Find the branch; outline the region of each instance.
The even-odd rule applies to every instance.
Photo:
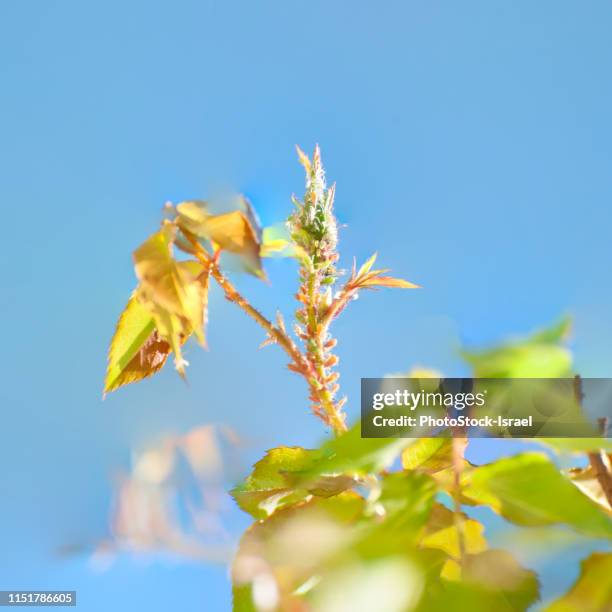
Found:
[[[324,419],[334,431],[338,435],[348,430],[340,411],[343,402],[334,403],[332,394],[320,380],[322,372],[313,369],[312,365],[284,330],[276,326],[254,307],[235,288],[219,269],[217,256],[212,257],[204,250],[195,237],[184,231],[183,232],[193,247],[195,256],[205,266],[209,267],[212,276],[223,290],[227,299],[237,305],[263,328],[273,340],[281,346],[291,359],[289,369],[303,376],[309,386],[311,399],[315,399],[322,407],[325,412]]]
[[[586,454],[594,474],[602,489],[610,507],[612,508],[612,475],[608,469],[602,457],[602,451],[593,451]],[[577,402],[581,406],[583,397],[582,388],[582,378],[577,374],[574,378],[574,394]],[[601,434],[605,436],[607,432],[607,419],[600,419]]]
[[[292,360],[293,369],[301,373],[306,377],[309,373],[309,365],[299,349],[288,335],[270,321],[254,307],[250,304],[246,298],[240,294],[226,277],[220,271],[216,257],[211,258],[209,254],[204,250],[195,237],[183,232],[193,247],[195,256],[205,266],[210,267],[210,273],[223,290],[227,299],[236,304],[253,319],[282,347]]]

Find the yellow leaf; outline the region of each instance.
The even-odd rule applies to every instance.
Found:
[[[183,375],[186,363],[182,357],[181,346],[191,334],[195,333],[201,344],[205,344],[203,327],[204,321],[204,309],[207,298],[208,280],[201,280],[208,273],[203,265],[194,261],[176,262],[172,256],[172,242],[176,233],[176,227],[168,223],[136,250],[134,256],[136,273],[141,282],[138,292],[138,298],[152,316],[160,336],[168,342],[175,354],[175,364],[178,371]]]
[[[440,437],[438,438],[419,438],[402,452],[402,467],[407,470],[412,470],[417,469],[429,473],[434,473],[451,467],[452,463],[452,439]]]
[[[546,608],[545,612],[609,612],[612,599],[612,559],[612,553],[600,552],[595,552],[582,561],[580,574],[569,591]]]
[[[205,237],[205,226],[210,215],[208,211],[206,202],[200,201],[185,201],[180,203],[176,206],[177,216],[176,221],[179,227],[197,236]]]
[[[261,230],[254,210],[250,202],[244,197],[240,195],[238,203],[241,209],[232,212],[216,215],[212,215],[208,212],[207,203],[199,201],[185,201],[176,206],[177,214],[176,223],[184,232],[189,233],[201,239],[209,240],[221,249],[240,256],[246,264],[249,271],[263,277],[261,262]]]
[[[432,507],[432,512],[420,544],[425,547],[439,549],[456,559],[460,558],[460,551],[459,536],[455,519],[454,512],[441,504],[437,503]],[[466,554],[475,554],[486,550],[487,544],[483,535],[484,527],[480,522],[469,518],[462,512],[459,517],[462,523],[464,545]]]
[[[112,391],[124,385],[141,379],[150,375],[162,367],[165,359],[163,348],[151,341],[155,331],[154,321],[150,312],[133,295],[120,317],[108,352],[108,364],[104,387],[104,394]]]
[[[160,337],[166,341],[175,354],[175,367],[179,374],[184,377],[185,366],[189,364],[184,359],[182,353],[182,346],[191,333],[191,328],[185,319],[171,312],[156,304],[149,299],[144,291],[140,288],[138,298],[150,312],[153,317],[156,329]]]
[[[261,271],[260,245],[255,228],[243,211],[235,211],[223,214],[211,216],[207,221],[206,226],[207,237],[222,249],[241,256],[253,271]]]

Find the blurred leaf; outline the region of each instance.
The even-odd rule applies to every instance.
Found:
[[[292,241],[288,230],[285,224],[279,224],[263,228],[261,252],[261,257],[297,257],[298,253],[298,248]]]
[[[609,612],[612,608],[612,553],[595,552],[582,562],[580,575],[568,593],[558,599],[546,608],[546,612]]]
[[[252,587],[250,583],[245,585],[234,585],[232,589],[232,612],[258,612],[253,601],[252,594]]]
[[[180,203],[176,206],[177,216],[176,221],[180,228],[198,237],[206,237],[205,231],[206,223],[210,216],[207,203],[203,201],[185,201]]]
[[[465,556],[462,579],[468,583],[476,584],[500,595],[500,599],[507,601],[513,610],[525,610],[539,598],[539,582],[535,572],[523,568],[510,553],[500,550],[488,550],[477,554]]]
[[[392,556],[363,563],[347,563],[334,571],[324,574],[312,597],[312,610],[319,612],[353,612],[362,611],[406,612],[413,609],[419,599],[423,586],[423,578],[418,568],[402,556]]]
[[[296,447],[279,447],[268,451],[263,459],[257,462],[252,473],[243,484],[233,489],[231,493],[241,509],[260,519],[265,518],[278,509],[294,504],[313,494],[322,497],[334,495],[354,485],[354,480],[344,476],[320,477],[296,487],[294,483],[296,479],[292,472],[302,472],[312,468],[320,456],[320,452]]]
[[[559,523],[563,523],[584,534],[594,537],[612,538],[612,519],[603,512],[594,502],[583,494],[564,476],[556,468],[545,455],[534,453],[524,453],[469,470],[464,475],[463,495],[465,499],[477,504],[486,504],[510,521],[523,525],[536,526]]]
[[[470,610],[477,612],[516,612],[525,610],[538,599],[539,587],[536,575],[532,572],[521,567],[512,556],[503,551],[491,550],[475,555],[466,555],[462,580],[435,579],[430,581],[417,609],[420,612],[442,612]]]
[[[586,495],[594,501],[603,509],[608,513],[612,515],[612,510],[609,504],[605,493],[591,465],[584,468],[574,468],[569,470],[568,475],[571,481]]]
[[[404,438],[382,438],[378,439],[361,437],[361,427],[359,422],[340,436],[324,443],[320,450],[320,460],[302,473],[302,477],[307,480],[323,475],[344,474],[355,476],[377,473],[384,469],[389,468],[399,456],[403,449],[414,443],[414,439]]]
[[[382,479],[381,490],[377,503],[382,507],[380,527],[383,531],[391,533],[392,537],[397,538],[400,531],[406,532],[410,539],[416,539],[418,530],[425,525],[431,513],[435,495],[437,491],[435,483],[429,476],[415,472],[398,472],[385,475]],[[379,527],[375,531],[380,532]]]
[[[435,579],[428,587],[416,610],[420,612],[452,612],[456,611],[487,612],[519,612],[516,608],[512,607],[504,598],[474,585],[452,580]]]
[[[538,438],[533,441],[537,442],[552,448],[561,453],[565,452],[572,453],[583,453],[591,451],[604,450],[608,452],[612,452],[612,440],[609,438],[596,437],[598,438]]]
[[[570,375],[572,362],[571,353],[560,344],[567,334],[570,324],[569,320],[565,319],[553,327],[536,333],[521,341],[511,342],[489,350],[481,351],[463,351],[462,355],[473,368],[475,378],[556,378]]]
[[[559,344],[566,340],[571,330],[572,323],[570,317],[563,317],[556,323],[545,329],[538,331],[531,335],[531,342],[550,344]]]
[[[247,270],[258,276],[263,276],[260,253],[261,243],[261,231],[254,211],[249,201],[241,195],[239,202],[241,209],[227,213],[216,215],[210,214],[206,202],[196,201],[188,201],[177,204],[176,209],[178,214],[176,222],[181,229],[199,238],[211,241],[224,250],[240,256],[247,266]]]
[[[460,555],[459,538],[454,512],[439,503],[435,503],[419,544],[424,547],[440,549],[451,557],[458,559]],[[484,551],[487,547],[486,541],[483,534],[485,526],[461,512],[460,519],[463,525],[463,531],[466,553],[475,554]]]
[[[417,469],[429,473],[434,473],[452,466],[452,439],[439,437],[437,438],[419,438],[402,452],[402,465],[404,469],[411,470]]]
[[[255,522],[244,534],[232,566],[232,579],[235,589],[250,588],[255,603],[262,584],[266,587],[264,593],[274,590],[279,600],[279,606],[268,606],[272,609],[294,609],[290,605],[296,605],[295,591],[315,575],[328,569],[336,557],[351,544],[355,537],[352,527],[363,515],[364,499],[352,492],[346,492],[330,498],[315,498],[290,507],[281,508],[267,519]],[[239,594],[246,599],[243,591]]]
[[[250,268],[257,273],[261,272],[260,248],[255,229],[243,211],[234,211],[220,215],[211,216],[206,223],[206,230],[207,238],[224,250],[241,256]]]
[[[163,366],[171,347],[156,334],[154,322],[152,315],[133,295],[120,317],[108,352],[108,364],[104,387],[104,393],[112,391],[126,384],[140,380],[155,373]]]

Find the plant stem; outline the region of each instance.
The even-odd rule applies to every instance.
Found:
[[[463,437],[459,437],[459,431],[453,431],[452,444],[453,488],[452,496],[453,500],[454,520],[455,526],[457,533],[459,553],[459,563],[462,572],[464,565],[467,551],[466,548],[465,527],[461,507],[461,477],[463,469],[464,456],[467,440]]]
[[[220,271],[217,261],[218,257],[212,257],[201,247],[196,238],[185,233],[187,238],[193,247],[195,255],[201,263],[210,268],[210,273],[223,290],[227,299],[237,305],[263,328],[274,341],[282,347],[291,359],[290,369],[298,373],[304,377],[310,389],[310,397],[321,406],[325,414],[324,419],[338,436],[347,429],[341,410],[342,402],[334,402],[333,395],[325,382],[327,375],[325,367],[311,355],[305,356],[285,331],[271,322],[244,297]],[[315,339],[319,349],[323,350],[322,337],[319,333]],[[316,316],[313,311],[313,318],[316,330]]]
[[[310,397],[314,413],[333,429],[335,434],[339,435],[347,430],[345,419],[342,409],[346,399],[335,400],[335,394],[338,389],[337,379],[339,375],[331,370],[337,362],[337,357],[331,353],[331,348],[335,345],[335,341],[328,332],[329,318],[325,324],[323,318],[325,310],[322,304],[322,298],[320,276],[316,270],[307,270],[303,269],[301,273],[302,277],[302,283],[298,294],[305,307],[301,311],[305,325],[304,331],[300,336],[304,342],[306,357],[314,374],[314,378],[309,382],[311,391]]]
[[[277,327],[252,305],[248,301],[244,296],[238,292],[232,284],[221,272],[215,258],[211,258],[209,254],[205,252],[195,237],[191,236],[184,232],[187,238],[194,248],[195,255],[203,265],[210,267],[210,273],[225,293],[226,299],[236,304],[265,330],[275,342],[279,344],[290,357],[295,368],[307,370],[308,364],[302,353],[288,335],[281,329]]]
[[[605,463],[602,456],[602,451],[594,451],[587,453],[589,462],[595,476],[601,487],[610,507],[612,508],[612,476]],[[574,395],[578,404],[581,405],[583,400],[582,383],[582,379],[578,374],[574,378]],[[605,436],[607,432],[607,419],[601,419],[600,424],[602,430],[601,434]]]

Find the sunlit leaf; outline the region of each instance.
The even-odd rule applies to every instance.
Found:
[[[572,362],[571,354],[561,343],[567,334],[570,324],[567,319],[549,329],[538,332],[525,339],[507,343],[492,349],[481,351],[463,351],[462,355],[473,368],[475,378],[556,378],[570,375]]]
[[[403,450],[414,442],[414,439],[404,438],[362,438],[360,423],[358,423],[345,433],[338,437],[325,443],[321,448],[321,458],[314,466],[304,471],[303,476],[307,479],[325,475],[344,473],[350,475],[362,475],[376,473],[391,466]]]
[[[456,521],[455,513],[440,503],[435,503],[419,544],[429,548],[436,548],[442,550],[451,557],[458,559],[460,555],[459,534]],[[461,513],[458,518],[461,522],[465,547],[465,551],[470,554],[475,554],[484,551],[487,547],[486,541],[484,537],[484,526],[479,522]]]
[[[244,534],[232,566],[232,580],[235,589],[250,587],[252,600],[262,608],[266,602],[270,609],[290,609],[298,603],[294,593],[318,572],[332,563],[338,553],[350,546],[356,535],[351,527],[363,516],[364,500],[355,493],[346,492],[330,498],[316,498],[289,507],[281,508],[266,520],[257,521]],[[237,594],[248,602],[247,594],[243,591]],[[268,598],[272,593],[276,594],[276,603]]]
[[[279,447],[268,451],[263,459],[256,463],[253,471],[242,484],[232,490],[232,495],[241,508],[256,518],[266,518],[278,509],[297,503],[312,495],[323,497],[334,495],[354,485],[354,479],[341,476],[320,477],[309,482],[302,480],[301,484],[296,484],[302,472],[309,470],[315,465],[320,455],[318,451],[304,449],[299,447]]]
[[[154,373],[163,366],[169,351],[169,345],[155,336],[155,327],[152,315],[133,295],[120,317],[108,353],[108,364],[104,387],[105,393],[115,390],[121,386],[144,378]]]
[[[187,320],[161,307],[151,300],[149,293],[145,293],[141,287],[138,291],[138,298],[145,306],[149,311],[153,317],[156,330],[160,337],[169,344],[170,348],[175,354],[174,362],[177,372],[183,377],[185,373],[185,367],[189,364],[184,359],[182,355],[182,346],[190,335],[192,330]]]
[[[135,271],[141,282],[138,292],[138,299],[151,314],[160,336],[168,342],[175,353],[175,364],[178,371],[183,375],[185,362],[182,357],[181,346],[191,334],[195,333],[201,344],[205,344],[203,325],[204,321],[204,310],[207,299],[207,270],[199,262],[191,261],[176,262],[172,255],[172,243],[177,229],[171,223],[165,223],[161,230],[145,241],[134,253]]]
[[[370,272],[371,269],[377,258],[377,253],[374,253],[359,269],[356,275],[358,279],[359,278]]]
[[[594,502],[577,489],[550,461],[545,455],[534,453],[524,453],[469,470],[465,473],[463,485],[463,495],[474,503],[487,505],[510,521],[523,525],[536,526],[560,523],[565,524],[582,533],[594,537],[603,537],[612,539],[612,519]]]
[[[380,494],[377,501],[377,510],[380,518],[377,524],[372,525],[371,533],[364,539],[371,544],[374,543],[374,549],[379,554],[386,539],[390,554],[399,547],[416,542],[420,529],[424,527],[431,514],[437,489],[434,481],[427,475],[415,472],[396,472],[385,475],[382,479]]]
[[[575,583],[569,591],[546,608],[546,612],[608,612],[612,607],[612,553],[606,553],[596,552],[582,562],[580,575]]]
[[[252,584],[244,584],[242,585],[234,585],[232,589],[232,612],[259,612],[256,607],[253,601]]]
[[[185,201],[180,203],[176,206],[177,216],[176,221],[180,228],[186,230],[193,235],[201,237],[206,237],[206,225],[207,221],[210,216],[207,203],[203,201]]]
[[[413,609],[419,599],[423,586],[423,578],[418,568],[406,558],[398,555],[376,559],[366,563],[360,562],[348,563],[323,575],[312,597],[313,610],[323,612],[351,612],[377,610],[387,612],[406,612]]]
[[[402,452],[402,467],[409,470],[418,469],[427,473],[434,473],[444,469],[449,468],[452,464],[452,438],[437,437],[435,438],[419,438]]]
[[[385,276],[376,276],[378,275],[367,278],[358,284],[362,288],[388,287],[391,288],[406,288],[408,289],[417,288],[421,287],[418,285],[402,279]]]
[[[250,268],[255,271],[261,271],[260,248],[255,229],[243,211],[235,211],[223,214],[211,216],[206,223],[207,238],[223,249],[242,257]]]
[[[465,582],[476,584],[498,595],[510,604],[513,610],[525,610],[539,598],[539,582],[535,573],[522,567],[510,553],[502,550],[489,550],[474,554],[466,555],[463,567],[462,578]]]
[[[180,228],[196,237],[213,242],[217,247],[241,257],[249,271],[259,276],[263,275],[260,252],[262,240],[261,230],[254,209],[248,200],[241,196],[239,200],[240,210],[217,215],[209,214],[207,203],[199,201],[187,201],[176,205],[177,215],[176,222]]]
[[[568,475],[570,479],[583,493],[589,497],[608,513],[612,515],[612,510],[608,501],[605,493],[591,465],[584,468],[574,468],[569,470]]]
[[[198,277],[205,270],[199,262],[176,262],[172,255],[172,243],[177,228],[169,224],[165,224],[162,229],[144,242],[134,253],[135,271],[140,281],[144,300],[150,300],[159,307],[187,320],[191,325],[195,333],[201,338],[201,332],[203,289],[202,283],[198,281]]]

